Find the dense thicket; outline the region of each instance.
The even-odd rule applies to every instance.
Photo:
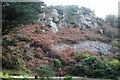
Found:
[[[44,3],[40,2],[6,2],[2,3],[2,27],[3,25],[2,30],[3,34],[5,34],[11,29],[15,26],[19,24],[34,23],[34,21],[38,18],[39,14],[43,12],[43,10],[42,6],[44,6]]]

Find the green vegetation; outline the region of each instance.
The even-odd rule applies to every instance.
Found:
[[[110,43],[111,44],[114,51],[114,53],[119,53],[120,49],[119,39],[112,39]]]
[[[44,66],[40,66],[36,68],[35,67],[35,72],[37,72],[39,76],[43,77],[52,76],[54,72],[53,68],[51,66],[47,65],[42,65]]]
[[[4,67],[2,68],[9,69],[13,69],[18,70],[20,66],[20,65],[17,58],[15,57],[8,59],[2,59],[2,64]],[[13,67],[13,65],[14,65],[14,66]]]
[[[104,35],[112,39],[117,38],[118,38],[118,33],[115,32],[106,28],[103,28]]]
[[[22,70],[18,70],[10,69],[2,69],[1,74],[3,74],[4,77],[6,75],[10,77],[11,75],[14,76],[12,75],[16,76],[20,76],[21,75],[25,77],[25,76],[29,76]],[[3,76],[2,78],[4,78]],[[0,78],[1,78],[1,77],[0,76]]]
[[[24,42],[31,42],[31,40],[29,38],[23,37],[19,35],[15,35],[14,38],[17,40]]]
[[[76,19],[75,14],[79,9],[79,7],[74,5],[70,6],[67,6],[67,10],[66,8],[67,12],[67,22],[75,25],[76,23]]]
[[[82,10],[83,14],[87,14],[92,12],[91,11],[89,8],[81,7],[81,12]]]
[[[39,80],[45,80],[44,76],[45,77],[47,77],[46,80],[50,80],[50,78],[49,77],[57,75],[63,73],[67,76],[65,76],[65,80],[72,80],[72,76],[77,76],[99,78],[103,78],[116,79],[120,78],[120,56],[119,47],[118,34],[114,31],[104,28],[103,31],[105,35],[106,36],[110,39],[110,43],[112,46],[115,52],[115,56],[110,59],[103,59],[103,55],[98,55],[100,56],[87,52],[78,52],[74,54],[67,54],[67,52],[69,53],[73,53],[73,51],[69,52],[69,48],[67,51],[62,50],[66,55],[61,56],[57,53],[56,49],[52,51],[51,46],[54,42],[54,37],[56,38],[52,33],[53,38],[50,43],[51,44],[45,45],[43,45],[49,43],[49,41],[42,40],[46,38],[42,37],[42,35],[33,37],[34,35],[31,36],[36,39],[34,41],[33,39],[34,46],[31,47],[31,39],[18,34],[10,36],[4,37],[2,41],[3,53],[2,60],[2,64],[4,71],[0,73],[0,77],[5,78],[9,78],[10,76],[8,75],[26,75],[32,71],[36,74],[42,78],[38,79]],[[43,10],[42,6],[44,6],[44,3],[22,3],[18,2],[12,3],[8,2],[4,2],[3,4],[2,2],[3,8],[3,26],[2,31],[3,29],[3,34],[6,34],[17,25],[22,24],[30,24],[34,23],[37,18],[38,20],[39,14],[43,12]],[[79,10],[78,6],[73,5],[71,6],[58,6],[54,7],[58,10],[58,13],[63,14],[65,11],[67,15],[67,19],[66,22],[75,25],[73,26],[77,25],[76,15],[77,11],[82,9],[83,14],[87,14],[91,12],[92,11],[88,8],[81,7]],[[33,66],[35,66],[39,63],[34,63],[35,60],[36,61],[40,61],[37,59],[44,59],[47,61],[46,62],[50,60],[52,62],[51,66],[43,63],[44,65],[33,68]],[[115,26],[116,28],[116,24],[114,24],[116,21],[116,17],[111,15],[106,17],[106,21],[110,23],[113,27]],[[41,29],[37,29],[34,33],[40,33],[45,31]],[[31,62],[33,61],[33,63],[27,64],[27,60],[31,60]],[[57,39],[62,38],[64,41],[64,37],[58,36],[57,37]],[[68,38],[73,36],[71,35],[67,37],[68,40],[70,39]],[[28,45],[29,49],[25,46],[27,43]],[[35,56],[35,51],[37,51],[38,49],[38,52]],[[47,39],[52,38],[49,35]],[[27,53],[28,49],[29,50],[32,49],[31,51]],[[49,55],[49,59],[44,57],[48,57]],[[71,29],[71,33],[72,35],[72,31]],[[104,56],[104,58],[108,58],[106,57]],[[60,58],[63,57],[64,59]],[[59,33],[55,34],[58,35],[58,34]],[[64,34],[67,35],[67,34],[68,33]],[[55,58],[53,59],[50,58]],[[4,70],[9,70],[7,71]],[[14,71],[11,70],[16,70]],[[28,79],[23,79],[26,80]]]
[[[9,78],[11,77],[7,74],[9,73],[6,73],[0,72],[0,78]]]
[[[62,66],[62,62],[58,59],[54,59],[54,66],[57,67],[61,67]]]
[[[76,15],[75,15],[78,10],[80,9],[79,6],[73,5],[65,6],[59,5],[61,6],[54,6],[55,9],[58,10],[59,15],[60,14],[66,13],[67,17],[66,22],[70,23],[71,24],[76,26],[77,24],[76,20],[77,22],[76,18]]]
[[[114,46],[118,47],[119,45],[119,41],[116,39],[115,39],[111,41],[111,45]]]
[[[107,23],[108,22],[111,26],[115,27],[118,27],[119,29],[118,24],[118,17],[114,15],[107,15],[105,19]]]
[[[103,78],[118,79],[116,78],[120,77],[120,72],[119,74],[120,68],[120,61],[114,59],[114,60],[107,62],[109,61],[105,61],[93,56],[90,56],[80,59],[79,63],[74,65],[74,69],[73,67],[72,70],[70,74],[74,76],[84,76],[98,78]]]
[[[120,52],[118,53],[116,53],[115,58],[120,61]]]
[[[72,80],[72,76],[68,75],[66,75],[64,80]]]
[[[75,52],[75,55],[74,56],[76,61],[78,61],[78,62],[83,58],[89,57],[91,55],[87,52],[83,52],[81,53],[79,52]]]
[[[18,2],[3,2],[2,5],[2,14],[3,12],[2,19],[2,25],[3,23],[2,27],[3,25],[2,29],[2,33],[5,34],[14,27],[19,24],[34,23],[34,22],[37,18],[38,20],[39,14],[43,12],[43,8],[40,6],[44,6],[44,3],[40,2],[41,3],[35,2],[27,2],[29,3],[25,2],[26,3]]]
[[[5,48],[9,48],[7,47],[15,45],[16,41],[13,37],[12,39],[4,40],[3,38],[2,42],[2,46],[4,46]]]

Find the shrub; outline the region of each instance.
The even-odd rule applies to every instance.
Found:
[[[78,64],[76,64],[74,70],[73,68],[73,73],[71,74],[78,76],[86,76],[84,75],[88,76],[85,74],[88,74],[93,75],[91,73],[93,69],[94,65],[93,67],[94,62],[95,64],[96,58],[91,56],[89,57],[87,57],[80,60]]]
[[[31,40],[29,38],[18,35],[13,36],[18,40],[24,42],[31,42]]]
[[[105,18],[106,22],[108,22],[111,26],[116,27],[118,27],[118,17],[114,15],[107,15]]]
[[[39,33],[43,32],[42,29],[39,29],[35,30],[35,33]]]
[[[117,46],[118,47],[119,46],[119,42],[116,40],[112,40],[111,43],[112,46]]]
[[[118,46],[113,46],[112,48],[112,52],[115,53],[117,53],[120,49]]]
[[[55,67],[61,67],[62,66],[62,62],[58,59],[54,59],[54,63]]]
[[[79,62],[81,59],[86,58],[92,56],[96,56],[96,53],[84,50],[83,51],[77,52],[74,53],[75,59],[75,60]]]
[[[82,7],[80,8],[83,14],[88,14],[92,12],[89,8]]]
[[[38,75],[42,77],[48,76],[52,76],[54,72],[53,68],[52,67],[47,65],[42,65],[44,66],[40,66],[36,68],[35,69],[35,73],[36,71]]]
[[[9,73],[4,73],[0,72],[0,78],[9,78],[11,77],[7,74]]]
[[[120,78],[120,71],[119,73],[120,69],[120,61],[113,59],[115,60],[112,60],[109,64],[109,65],[111,68],[111,75],[110,73],[108,77],[110,78],[117,79],[119,76]]]
[[[115,56],[116,59],[120,61],[120,53],[116,53]]]
[[[119,72],[120,70],[120,62],[118,60],[114,60],[110,62],[105,62],[107,61],[100,60],[95,57],[91,56],[84,58],[80,60],[78,64],[75,65],[75,68],[72,69],[73,74],[72,72],[72,74],[76,76],[85,76],[99,78],[104,78],[117,79],[118,76],[119,78],[120,74]]]
[[[13,57],[9,59],[2,59],[2,65],[3,67],[1,68],[6,69],[12,69],[19,70],[20,64],[17,58],[15,57]]]
[[[16,41],[13,37],[12,39],[6,40],[2,40],[2,46],[6,47],[7,49],[10,45],[11,46],[15,45]]]
[[[108,30],[107,28],[103,28],[103,31],[105,35],[106,36],[113,39],[114,38],[118,38],[118,34],[117,33],[112,31],[113,30]]]

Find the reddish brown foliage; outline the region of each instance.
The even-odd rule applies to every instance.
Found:
[[[61,76],[59,77],[64,76],[67,74],[66,71],[62,70],[64,69],[59,68],[57,72],[57,76]]]
[[[11,59],[12,57],[12,55],[10,54],[6,54],[2,55],[2,58],[5,59]]]
[[[15,51],[17,48],[18,47],[12,46],[10,48],[11,51]]]
[[[25,46],[27,44],[24,42],[17,42],[16,45],[19,46]]]
[[[67,63],[69,63],[71,59],[72,58],[68,55],[66,54],[68,53],[61,53],[60,55],[61,59]]]
[[[23,37],[24,37],[28,38],[32,40],[32,43],[29,43],[17,41],[16,45],[18,46],[11,46],[10,50],[13,51],[17,48],[21,46],[28,46],[29,50],[30,49],[29,51],[33,49],[32,48],[36,51],[30,52],[30,54],[34,54],[33,52],[39,52],[35,54],[39,55],[42,55],[43,57],[44,58],[40,59],[36,57],[32,56],[32,59],[29,61],[26,60],[26,63],[28,67],[32,67],[33,68],[40,65],[47,64],[49,63],[48,60],[49,59],[45,60],[43,59],[47,56],[44,54],[48,54],[47,53],[43,51],[45,50],[49,50],[51,54],[52,54],[60,56],[61,59],[67,63],[70,63],[72,59],[73,61],[71,62],[76,63],[75,59],[74,61],[73,58],[74,54],[72,53],[74,53],[74,49],[70,47],[66,47],[60,51],[60,50],[55,47],[54,48],[54,44],[59,42],[63,43],[67,43],[71,44],[74,43],[78,43],[86,39],[87,38],[91,39],[89,40],[94,40],[100,38],[101,40],[105,37],[100,35],[99,35],[93,30],[94,31],[86,30],[80,30],[77,28],[64,28],[58,29],[60,30],[56,33],[52,32],[50,29],[50,28],[37,25],[22,25],[22,26],[17,29],[19,30],[15,30]],[[5,35],[1,38],[5,40],[10,40],[14,35],[12,34],[10,35]],[[91,52],[87,52],[91,55],[96,55],[96,53]],[[9,55],[3,55],[3,58],[9,58]],[[34,46],[30,47],[29,47],[33,42]],[[36,30],[40,30],[40,32],[36,32]],[[42,32],[43,28],[45,31],[46,32]],[[65,74],[65,72],[61,72],[64,74]],[[50,58],[49,56],[48,58]]]

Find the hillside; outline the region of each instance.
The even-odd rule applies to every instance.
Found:
[[[116,79],[120,78],[120,51],[118,31],[120,29],[109,24],[104,20],[97,17],[94,13],[94,11],[92,11],[88,8],[83,7],[79,9],[78,7],[74,6],[66,6],[68,7],[62,6],[53,6],[52,8],[49,6],[45,8],[45,9],[34,22],[34,24],[29,23],[25,24],[20,23],[19,25],[15,25],[15,27],[12,27],[7,33],[2,36],[2,65],[3,73],[5,73],[9,75],[23,75],[34,76],[36,75],[45,77],[46,76],[64,76],[68,75],[73,76],[78,76],[96,78],[101,78]],[[59,10],[63,9],[62,12]],[[3,29],[7,29],[9,28],[5,28]],[[60,8],[63,7],[65,8]]]

